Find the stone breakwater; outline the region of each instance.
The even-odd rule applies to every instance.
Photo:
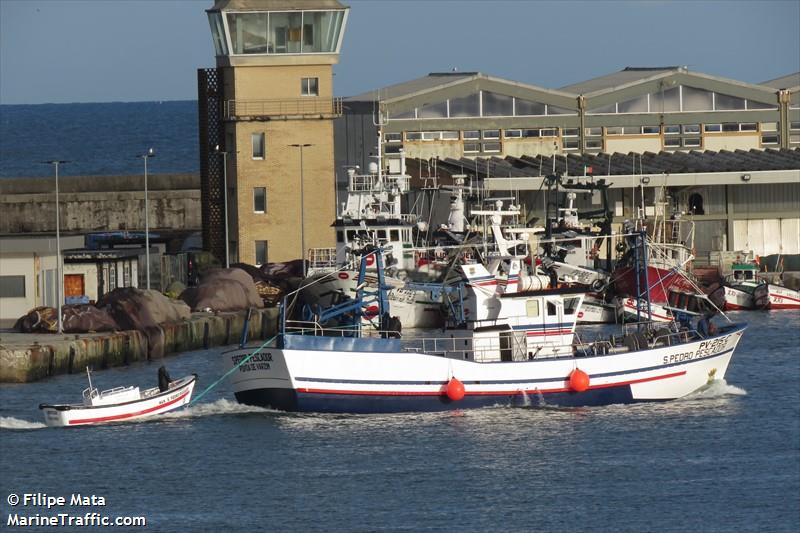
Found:
[[[98,333],[72,334],[58,334],[0,332],[0,383],[21,383],[37,381],[54,375],[84,372],[86,366],[101,369],[127,365],[132,362],[159,359],[164,355],[238,343],[247,317],[247,311],[227,313],[194,313],[188,320],[160,325],[163,341],[157,346],[149,346],[147,336],[139,330]],[[250,339],[268,339],[277,333],[278,310],[274,308],[262,309],[253,309],[248,330]]]

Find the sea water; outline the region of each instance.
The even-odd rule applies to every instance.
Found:
[[[153,531],[382,531],[386,530],[505,531],[796,531],[800,521],[800,312],[732,312],[734,320],[750,322],[724,380],[679,401],[573,409],[498,407],[431,414],[351,415],[295,414],[239,405],[225,380],[193,407],[142,422],[65,429],[44,427],[37,404],[76,401],[86,384],[84,374],[60,376],[32,384],[4,385],[0,388],[0,518],[5,525],[10,513],[46,514],[48,510],[8,505],[8,494],[41,493],[69,498],[73,494],[103,496],[105,507],[68,508],[67,513],[96,511],[109,516],[143,516]],[[196,395],[226,371],[217,349],[174,355],[163,360],[94,372],[93,380],[101,388],[131,384],[155,386],[158,366],[165,363],[173,378],[195,372],[200,375]],[[583,336],[593,337],[592,327]]]
[[[65,160],[71,162],[59,168],[59,175],[126,175],[143,173],[143,162],[140,156],[153,147],[156,156],[148,161],[148,170],[153,173],[199,173],[197,101],[168,101],[158,102],[16,105],[0,105],[0,177],[51,177],[54,170],[42,161]]]

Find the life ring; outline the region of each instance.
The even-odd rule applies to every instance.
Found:
[[[366,264],[368,267],[372,267],[375,263],[375,257],[374,253],[370,253],[370,254],[366,256],[365,260]]]

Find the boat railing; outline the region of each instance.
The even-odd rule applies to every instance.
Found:
[[[308,250],[309,269],[313,270],[332,269],[337,267],[336,255],[337,256],[335,247],[330,247],[328,248],[312,248]]]
[[[82,396],[86,401],[90,401],[95,398],[99,397],[99,392],[97,388],[92,387],[88,387],[82,391]]]

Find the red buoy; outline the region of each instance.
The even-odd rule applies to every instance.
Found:
[[[569,378],[569,384],[570,388],[576,392],[581,392],[586,391],[589,387],[589,376],[583,371],[577,368],[570,373]]]
[[[448,383],[446,389],[446,393],[449,399],[453,401],[458,401],[464,398],[465,394],[465,389],[463,383],[453,376]]]

